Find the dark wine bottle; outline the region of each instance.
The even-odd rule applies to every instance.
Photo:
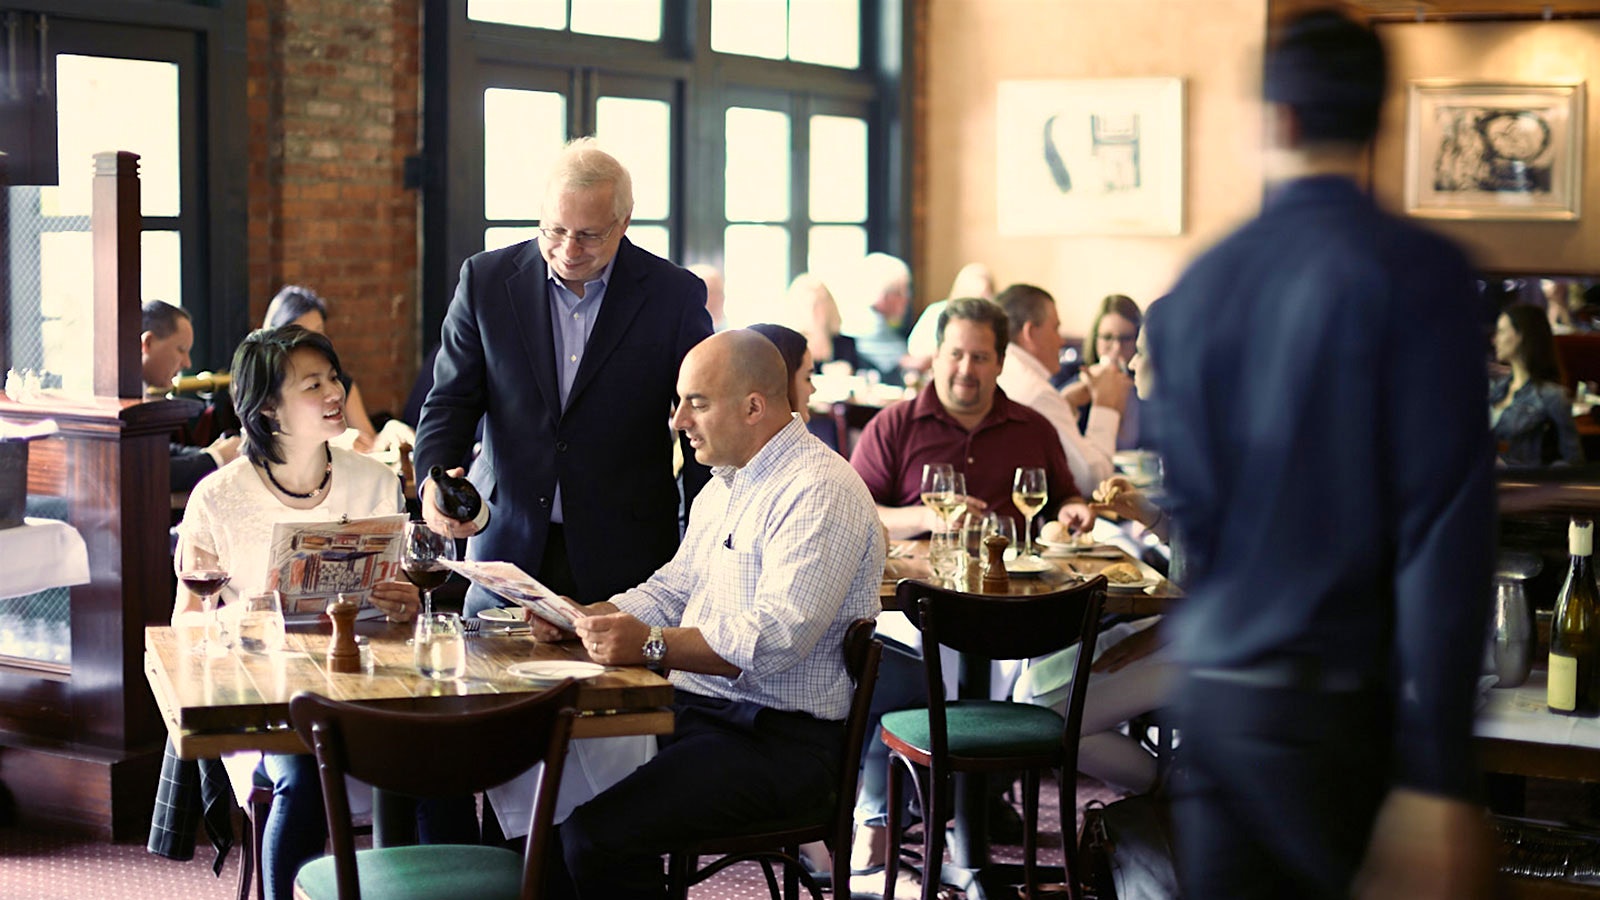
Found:
[[[1593,543],[1593,524],[1591,520],[1573,518],[1569,526],[1569,571],[1554,608],[1549,644],[1547,704],[1553,713],[1591,717],[1600,715],[1600,596],[1591,562]]]
[[[429,477],[436,487],[433,493],[436,508],[447,517],[462,522],[471,522],[480,533],[490,522],[490,507],[483,500],[475,486],[466,478],[447,474],[441,465],[431,466]]]

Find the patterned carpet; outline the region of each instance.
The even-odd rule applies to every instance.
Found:
[[[232,853],[219,879],[211,873],[209,848],[202,849],[192,861],[175,862],[149,855],[141,844],[110,844],[54,832],[12,826],[0,829],[0,897],[9,900],[187,900],[191,898],[235,898],[238,873],[238,853]],[[768,895],[760,869],[752,863],[731,868],[690,892],[692,900],[760,900]],[[1060,829],[1053,782],[1041,789],[1041,863],[1059,864]],[[1108,800],[1117,796],[1098,782],[1080,778],[1079,803],[1097,797]],[[1021,847],[996,845],[992,854],[997,861],[1021,861]],[[882,889],[881,875],[873,886],[870,879],[855,879],[852,890]],[[900,897],[915,897],[908,880],[896,891]]]

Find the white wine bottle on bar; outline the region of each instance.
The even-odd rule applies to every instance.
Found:
[[[1600,713],[1600,596],[1591,562],[1593,546],[1593,524],[1592,520],[1573,518],[1569,525],[1569,571],[1556,603],[1550,631],[1548,669],[1547,705],[1553,713],[1593,717]]]

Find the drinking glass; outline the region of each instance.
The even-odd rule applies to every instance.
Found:
[[[1003,557],[1006,560],[1014,560],[1018,554],[1016,519],[1008,515],[994,514],[988,521],[988,533],[1006,538],[1007,542]]]
[[[419,673],[433,680],[452,680],[462,678],[466,672],[466,648],[462,622],[458,614],[446,612],[428,614],[418,618],[415,630],[413,648],[414,662]]]
[[[964,552],[966,556],[965,564],[970,567],[975,566],[981,569],[984,559],[983,537],[989,533],[991,527],[989,521],[996,514],[992,513],[978,513],[968,512],[958,521],[957,528],[961,536]]]
[[[953,530],[935,531],[930,537],[929,550],[930,569],[934,577],[947,584],[955,582],[962,575],[965,550],[959,532]]]
[[[200,599],[206,634],[192,649],[196,655],[224,655],[229,647],[225,625],[218,620],[214,600],[231,578],[214,553],[197,547],[187,541],[181,541],[174,561],[176,574],[184,587]]]
[[[266,654],[282,650],[286,642],[285,627],[280,593],[275,590],[247,596],[238,604],[240,608],[233,616],[236,645],[240,651],[255,654]],[[234,605],[230,604],[229,611],[234,610]]]
[[[453,560],[455,556],[455,541],[447,535],[435,532],[423,521],[418,520],[406,523],[403,535],[402,570],[407,579],[422,591],[421,619],[432,615],[431,593],[433,589],[441,585],[448,579],[450,572],[440,560]]]
[[[941,523],[946,521],[949,507],[953,500],[953,487],[954,467],[947,463],[930,463],[924,465],[920,488],[920,499],[935,515]]]
[[[1037,467],[1020,467],[1015,470],[1012,494],[1013,503],[1026,519],[1022,537],[1023,543],[1018,555],[1035,555],[1032,543],[1032,522],[1034,517],[1045,505],[1047,498],[1047,483],[1044,469]]]

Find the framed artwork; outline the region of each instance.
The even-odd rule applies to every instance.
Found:
[[[1409,84],[1405,172],[1406,211],[1413,216],[1479,220],[1578,220],[1581,211],[1583,138],[1585,128],[1584,87],[1582,81],[1522,84],[1421,80]]]
[[[1184,86],[1181,78],[1131,78],[999,82],[997,106],[997,225],[1001,235],[1178,235],[1183,229],[1184,161]]]

